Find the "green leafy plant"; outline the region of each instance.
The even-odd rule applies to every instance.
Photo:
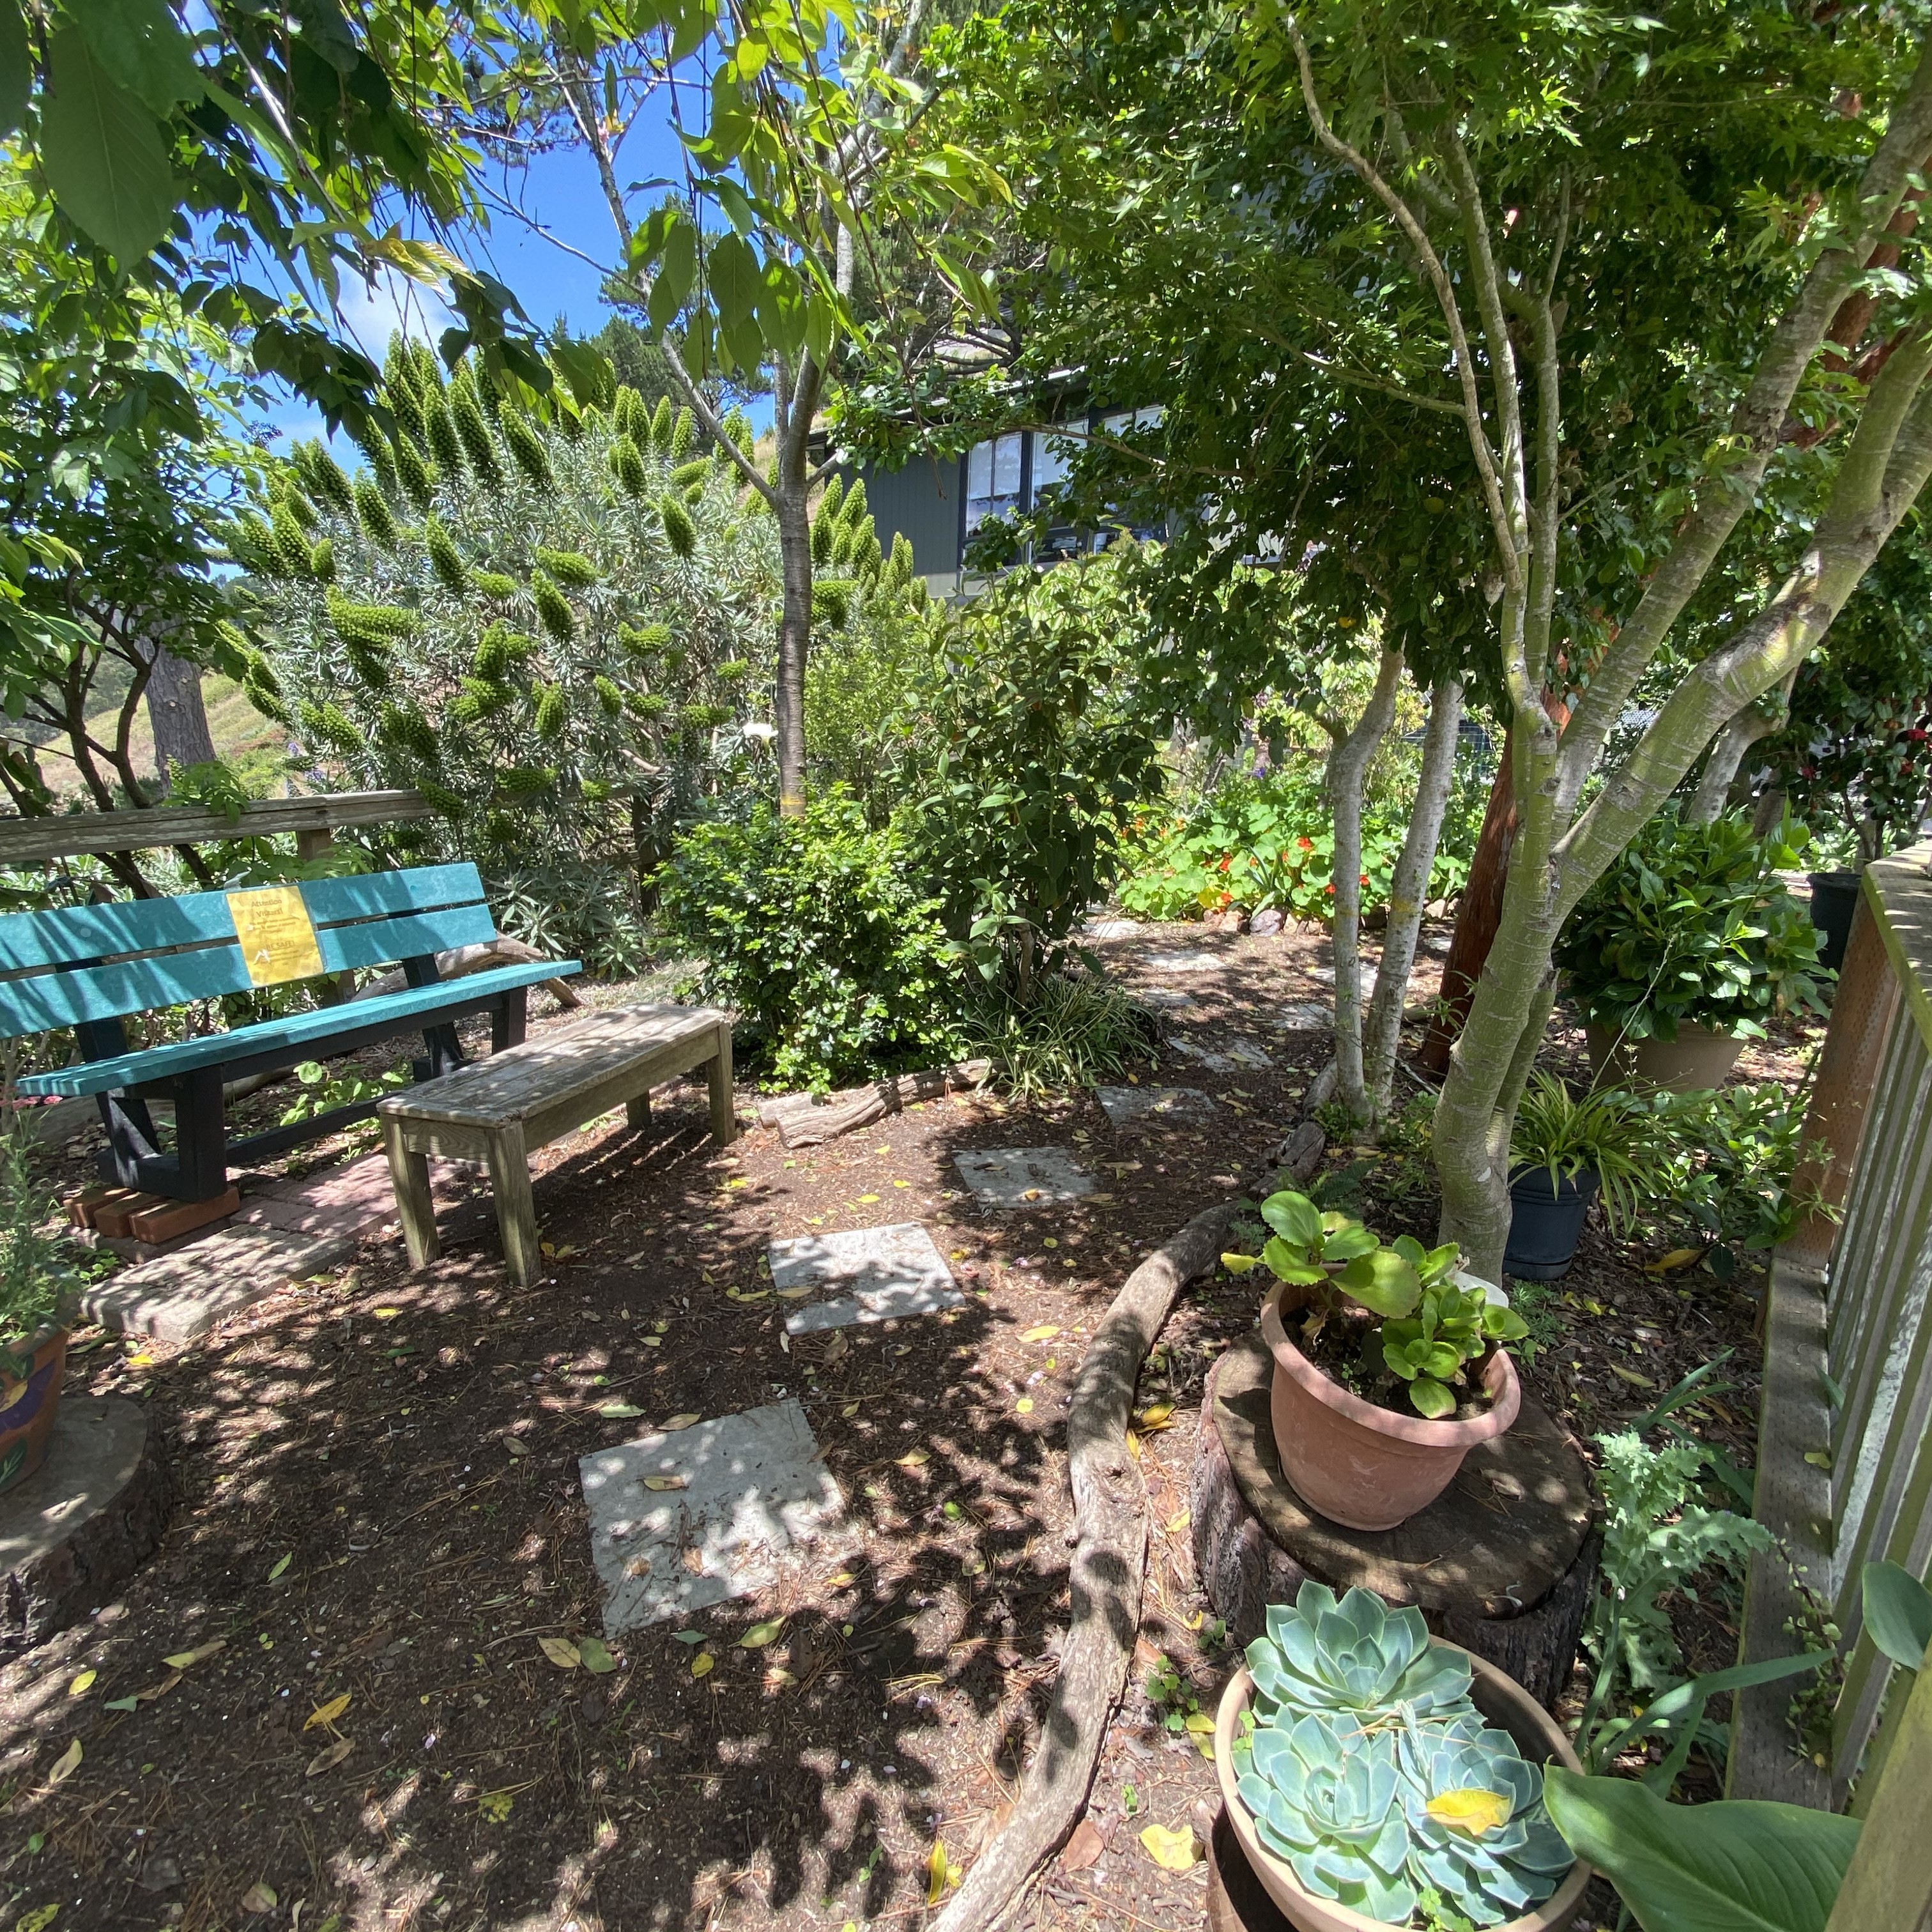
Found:
[[[1794,1178],[1803,1149],[1803,1132],[1808,1095],[1778,1082],[1768,1082],[1680,1094],[1660,1093],[1652,1100],[1652,1143],[1656,1158],[1655,1200],[1680,1210],[1710,1250],[1706,1258],[1712,1273],[1724,1280],[1736,1275],[1741,1253],[1768,1251],[1789,1238],[1802,1216],[1816,1209],[1836,1214],[1816,1195],[1794,1188]]]
[[[1519,1107],[1511,1137],[1513,1170],[1546,1169],[1553,1188],[1587,1172],[1597,1175],[1605,1218],[1613,1232],[1628,1232],[1662,1176],[1654,1152],[1653,1112],[1642,1097],[1618,1088],[1594,1088],[1579,1097],[1559,1078],[1540,1069],[1532,1076]]]
[[[1544,1774],[1548,1814],[1572,1850],[1608,1876],[1645,1932],[1824,1932],[1860,1834],[1859,1821],[1803,1807],[1767,1802],[1730,1800],[1696,1805],[1671,1804],[1640,1783],[1606,1776],[1580,1776],[1553,1766]]]
[[[1194,919],[1207,910],[1276,909],[1300,920],[1326,921],[1333,912],[1333,818],[1318,760],[1293,758],[1262,775],[1232,772],[1177,813],[1148,812],[1138,819],[1125,859],[1128,872],[1117,895],[1124,910],[1138,918],[1158,920]],[[1406,829],[1413,783],[1388,788],[1365,804],[1361,835],[1362,907],[1366,913],[1384,906]],[[1453,896],[1466,881],[1480,818],[1483,784],[1470,760],[1459,763],[1454,795],[1432,867],[1428,890],[1430,898]]]
[[[667,929],[706,962],[687,988],[698,998],[730,1006],[737,1014],[736,1040],[776,1084],[824,1087],[881,1070],[932,1064],[961,1057],[970,997],[956,948],[897,832],[870,829],[850,797],[838,791],[814,800],[803,818],[785,818],[762,802],[741,817],[701,820],[684,834],[658,880]]]
[[[1564,928],[1555,956],[1588,1020],[1627,1040],[1676,1040],[1679,1026],[1693,1024],[1732,1037],[1764,1037],[1766,1021],[1774,1011],[1822,1011],[1816,932],[1806,907],[1784,888],[1777,873],[1801,866],[1807,834],[1790,820],[1772,837],[1759,839],[1747,820],[1733,816],[1697,824],[1668,808],[1652,820],[1582,900]]]
[[[1550,1895],[1575,1860],[1543,1812],[1541,1769],[1525,1760],[1512,1738],[1484,1724],[1470,1699],[1471,1667],[1464,1654],[1432,1645],[1419,1610],[1391,1611],[1372,1593],[1353,1588],[1339,1601],[1324,1586],[1306,1582],[1293,1604],[1269,1606],[1266,1632],[1246,1652],[1256,1688],[1247,1727],[1234,1747],[1238,1791],[1265,1846],[1289,1864],[1305,1888],[1387,1924],[1429,1922],[1487,1927],[1514,1917]]]
[[[1030,1100],[1090,1085],[1098,1079],[1123,1072],[1132,1060],[1144,1055],[1154,1045],[1154,1022],[1120,988],[1090,974],[1057,972],[1036,977],[1026,996],[997,992],[970,1025],[969,1051],[991,1059],[1003,1084],[1017,1097]]]
[[[58,1207],[52,1190],[37,1172],[37,1150],[23,1129],[16,1126],[0,1136],[0,1364],[18,1379],[26,1365],[14,1352],[44,1324],[58,1318],[63,1298],[77,1280],[70,1246],[63,1237],[46,1232],[46,1225]]]
[[[1221,1257],[1232,1273],[1244,1273],[1260,1262],[1282,1282],[1304,1291],[1303,1342],[1312,1348],[1346,1301],[1382,1318],[1378,1328],[1366,1328],[1362,1356],[1369,1375],[1386,1374],[1405,1383],[1410,1405],[1426,1418],[1451,1414],[1458,1402],[1452,1385],[1466,1383],[1465,1365],[1499,1343],[1526,1334],[1525,1324],[1504,1303],[1492,1300],[1480,1285],[1465,1286],[1454,1279],[1460,1253],[1454,1243],[1427,1251],[1408,1235],[1386,1245],[1360,1222],[1336,1210],[1324,1211],[1299,1192],[1286,1190],[1269,1196],[1259,1211],[1273,1233],[1258,1256],[1233,1252]]]
[[[281,1117],[281,1124],[291,1126],[340,1108],[376,1100],[410,1084],[411,1076],[406,1068],[393,1068],[373,1079],[353,1069],[334,1072],[320,1062],[309,1061],[299,1064],[293,1070],[301,1090]],[[344,1130],[352,1139],[372,1139],[378,1128],[374,1120],[352,1123]]]

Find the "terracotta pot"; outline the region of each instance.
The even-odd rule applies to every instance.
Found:
[[[1304,1888],[1291,1866],[1266,1849],[1238,1789],[1233,1758],[1239,1720],[1252,1694],[1252,1678],[1245,1666],[1237,1672],[1223,1694],[1217,1713],[1215,1738],[1216,1767],[1227,1816],[1252,1870],[1291,1923],[1304,1932],[1388,1932],[1387,1927],[1334,1900],[1318,1898]],[[1466,1652],[1472,1670],[1472,1700],[1486,1722],[1509,1733],[1526,1760],[1541,1764],[1555,1761],[1580,1774],[1582,1768],[1563,1731],[1521,1685],[1484,1659]],[[1547,1900],[1534,1911],[1491,1928],[1491,1932],[1556,1932],[1574,1917],[1593,1871],[1580,1860]],[[1455,1651],[1461,1648],[1438,1638],[1437,1646]]]
[[[1679,1093],[1721,1088],[1730,1076],[1745,1042],[1692,1024],[1680,1024],[1674,1042],[1652,1038],[1618,1044],[1616,1030],[1591,1024],[1586,1026],[1586,1039],[1594,1076],[1600,1084],[1606,1078],[1618,1085],[1667,1088]]]
[[[26,1340],[12,1360],[28,1367],[25,1379],[16,1377],[0,1359],[0,1492],[10,1489],[34,1473],[43,1463],[53,1428],[61,1394],[69,1330],[50,1324]]]
[[[1517,1418],[1521,1390],[1508,1352],[1493,1347],[1480,1370],[1482,1384],[1492,1399],[1486,1413],[1464,1420],[1434,1420],[1383,1408],[1351,1394],[1309,1360],[1287,1336],[1280,1308],[1286,1284],[1278,1284],[1264,1303],[1260,1326],[1275,1361],[1270,1397],[1272,1424],[1282,1468],[1297,1493],[1312,1508],[1345,1527],[1370,1532],[1390,1529],[1430,1504],[1453,1480],[1470,1449],[1505,1432]]]

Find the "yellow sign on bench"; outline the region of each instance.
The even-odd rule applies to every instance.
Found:
[[[250,983],[258,987],[316,976],[324,972],[316,933],[298,886],[285,885],[229,893],[226,897]]]

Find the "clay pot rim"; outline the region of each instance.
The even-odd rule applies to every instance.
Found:
[[[10,1355],[16,1360],[35,1354],[55,1339],[71,1336],[71,1324],[58,1318],[44,1322],[32,1334],[24,1338],[16,1347],[8,1343],[4,1336],[0,1336],[0,1355]]]
[[[1392,1932],[1383,1922],[1374,1921],[1334,1900],[1319,1898],[1302,1886],[1292,1866],[1272,1853],[1262,1842],[1249,1809],[1240,1797],[1233,1768],[1233,1753],[1240,1715],[1251,1699],[1253,1687],[1252,1673],[1244,1664],[1228,1681],[1217,1709],[1214,1739],[1217,1782],[1235,1838],[1264,1889],[1273,1892],[1266,1874],[1270,1873],[1302,1899],[1349,1932]],[[1431,1636],[1431,1646],[1458,1652],[1468,1658],[1473,1677],[1505,1686],[1536,1714],[1538,1732],[1553,1760],[1581,1775],[1583,1768],[1570,1741],[1555,1720],[1518,1682],[1487,1660],[1445,1639]],[[1537,1932],[1566,1924],[1574,1916],[1595,1870],[1580,1857],[1556,1890],[1534,1911],[1490,1928],[1490,1932]]]
[[[1422,1448],[1462,1452],[1503,1433],[1514,1424],[1520,1411],[1522,1391],[1512,1359],[1505,1348],[1492,1346],[1481,1372],[1482,1384],[1492,1396],[1490,1409],[1482,1416],[1450,1420],[1433,1420],[1417,1415],[1405,1415],[1356,1396],[1314,1365],[1287,1336],[1279,1306],[1288,1284],[1278,1282],[1263,1302],[1261,1329],[1275,1364],[1308,1394],[1346,1419],[1379,1435]]]

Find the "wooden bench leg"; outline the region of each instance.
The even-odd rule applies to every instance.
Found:
[[[652,1124],[649,1093],[647,1090],[626,1101],[625,1106],[628,1126],[633,1131],[642,1132],[648,1131]]]
[[[385,1118],[382,1129],[390,1172],[410,1263],[412,1269],[421,1269],[436,1260],[441,1252],[435,1224],[427,1154],[406,1148],[400,1124]]]
[[[731,1036],[728,1026],[721,1025],[716,1033],[716,1052],[708,1066],[712,1132],[715,1145],[721,1147],[730,1144],[738,1136],[734,1090]]]
[[[513,1282],[527,1286],[542,1274],[541,1252],[523,1128],[520,1122],[512,1121],[493,1132],[488,1142],[487,1160],[508,1271]]]

